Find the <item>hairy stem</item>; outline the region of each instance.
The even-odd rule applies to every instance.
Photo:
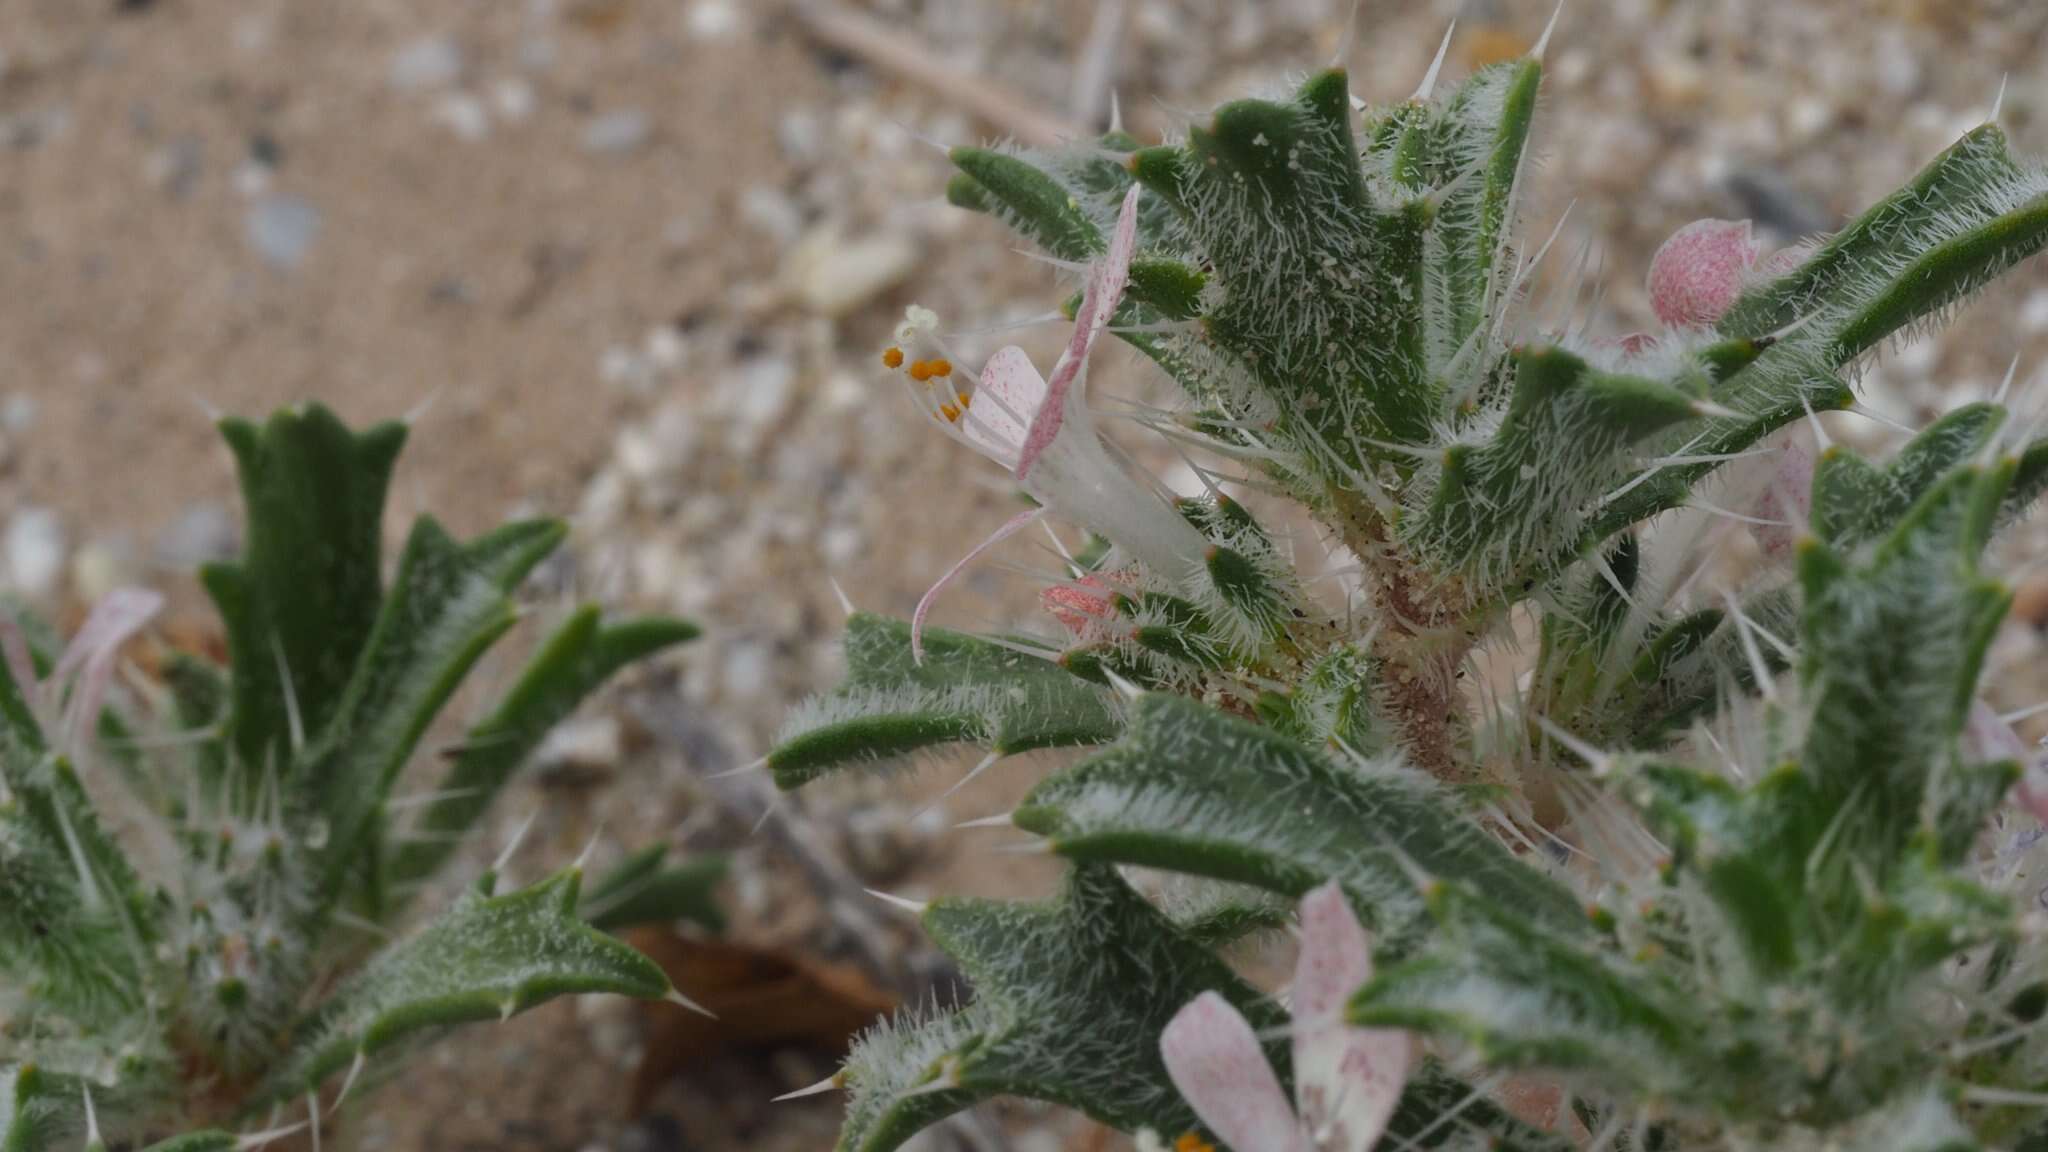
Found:
[[[1395,722],[1397,740],[1415,765],[1447,783],[1470,783],[1478,778],[1467,738],[1471,723],[1457,683],[1460,668],[1477,634],[1457,605],[1454,585],[1443,582],[1426,583],[1392,545],[1383,516],[1356,494],[1333,488],[1331,496],[1346,544],[1361,561],[1376,610],[1374,652],[1385,664],[1383,704]]]

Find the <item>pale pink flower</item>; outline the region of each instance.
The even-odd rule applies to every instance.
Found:
[[[53,745],[83,769],[120,648],[152,619],[165,602],[160,592],[127,586],[113,590],[97,602],[46,678],[38,678],[26,639],[16,619],[0,611],[0,656],[4,656],[9,675]]]
[[[1202,994],[1179,1011],[1161,1036],[1161,1052],[1174,1084],[1205,1126],[1233,1148],[1261,1152],[1366,1152],[1379,1141],[1400,1098],[1416,1056],[1413,1038],[1406,1031],[1356,1028],[1344,1022],[1345,1003],[1373,975],[1369,940],[1339,886],[1333,881],[1306,894],[1300,906],[1301,942],[1293,988],[1291,1040],[1297,1099],[1288,1102],[1251,1026],[1229,1002],[1214,992]]]
[[[1086,403],[1086,372],[1090,353],[1122,299],[1136,242],[1136,211],[1141,189],[1135,185],[1125,197],[1106,253],[1089,267],[1072,334],[1048,378],[1041,376],[1023,349],[1010,345],[992,355],[977,375],[954,365],[936,335],[936,316],[921,307],[909,310],[897,344],[884,352],[884,364],[904,372],[921,407],[958,439],[1008,470],[1041,507],[1014,516],[940,578],[921,600],[912,620],[912,644],[920,659],[924,619],[939,592],[980,555],[1048,511],[1088,527],[1164,579],[1181,584],[1200,571],[1208,542],[1153,487],[1135,481],[1105,446]]]

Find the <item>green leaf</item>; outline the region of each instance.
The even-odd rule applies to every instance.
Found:
[[[1582,932],[1586,918],[1569,891],[1517,859],[1457,811],[1446,795],[1421,774],[1378,765],[1335,761],[1269,729],[1237,719],[1180,696],[1152,694],[1133,704],[1130,729],[1118,743],[1038,785],[1012,816],[1018,827],[1047,836],[1053,849],[1074,859],[1139,865],[1257,886],[1293,898],[1332,877],[1342,882],[1362,916],[1391,950],[1413,945],[1426,917],[1415,871],[1471,882],[1565,932]]]
[[[1484,1147],[1499,1152],[1570,1152],[1577,1147],[1571,1141],[1525,1124],[1446,1070],[1434,1058],[1426,1057],[1410,1077],[1379,1146],[1390,1148]]]
[[[641,617],[606,625],[597,607],[585,607],[572,614],[546,641],[492,713],[468,731],[452,766],[436,787],[440,796],[422,810],[411,829],[415,836],[397,848],[386,875],[392,885],[409,885],[431,874],[452,852],[459,837],[475,824],[506,784],[553,727],[569,716],[582,700],[625,666],[698,635],[691,623],[664,617]]]
[[[229,681],[226,670],[205,659],[183,653],[174,653],[164,664],[164,679],[172,700],[171,721],[177,731],[188,734],[217,729],[224,732],[228,723]],[[217,797],[227,782],[229,746],[225,740],[216,738],[190,740],[187,753],[192,773],[198,778],[202,796]],[[178,790],[172,790],[173,803],[183,803]]]
[[[2009,592],[1977,574],[1977,558],[1992,530],[2012,472],[2011,462],[1993,469],[1959,468],[1946,473],[1876,547],[1868,562],[1856,568],[1819,541],[1807,541],[1800,553],[1800,578],[1806,602],[1802,670],[1813,704],[1800,762],[1830,811],[1850,809],[1847,851],[1833,855],[1836,860],[1863,858],[1881,871],[1929,815],[1942,809],[1947,765],[1975,690],[1984,651],[2008,604]]]
[[[219,425],[236,457],[247,514],[247,547],[240,563],[211,565],[201,575],[226,625],[232,672],[234,743],[243,772],[259,777],[266,762],[289,763],[293,750],[287,700],[295,704],[303,732],[318,732],[338,706],[374,624],[380,602],[381,519],[392,467],[406,437],[406,426],[388,422],[357,434],[317,403],[303,409],[280,411],[261,427],[232,417]],[[291,684],[287,694],[281,675],[288,668]]]
[[[1423,953],[1380,971],[1352,1000],[1347,1015],[1355,1025],[1401,1028],[1459,1036],[1490,1069],[1539,1068],[1597,1073],[1603,1085],[1671,1099],[1711,1098],[1716,1086],[1698,1041],[1706,1030],[1679,995],[1578,942],[1564,941],[1461,883],[1445,882],[1432,891],[1431,906],[1439,931]]]
[[[117,844],[103,831],[85,793],[66,762],[47,757],[30,772],[9,776],[0,788],[0,924],[0,976],[34,996],[39,1010],[70,1021],[88,1035],[107,1036],[127,1033],[145,1003],[158,910],[144,898],[139,880]]]
[[[82,1100],[75,1077],[49,1074],[34,1064],[0,1064],[0,1152],[41,1152],[58,1148],[60,1142],[82,1128]]]
[[[848,621],[845,645],[847,673],[842,686],[801,706],[787,719],[767,762],[779,786],[789,790],[842,766],[888,759],[951,743],[980,743],[1003,755],[1046,747],[1100,743],[1112,738],[1122,725],[1110,695],[1055,664],[966,634],[933,628],[925,631],[923,663],[914,660],[907,623],[857,612]]]
[[[1358,754],[1375,755],[1387,748],[1392,721],[1381,713],[1376,690],[1382,667],[1372,656],[1355,648],[1340,646],[1319,654],[1285,694],[1269,690],[1255,702],[1260,720],[1306,747],[1337,746]]]
[[[1524,59],[1482,67],[1437,106],[1405,106],[1397,113],[1398,128],[1390,125],[1374,155],[1389,177],[1417,190],[1449,189],[1437,198],[1425,243],[1422,314],[1432,372],[1446,373],[1508,287],[1515,263],[1505,244],[1513,219],[1513,202],[1542,74],[1540,61]],[[1465,362],[1478,362],[1468,350]]]
[[[1335,69],[1312,77],[1286,103],[1244,99],[1219,108],[1208,125],[1192,127],[1185,147],[1141,150],[1133,159],[1136,178],[1177,208],[1193,245],[1208,261],[1219,295],[1204,317],[1204,333],[1269,397],[1283,434],[1312,459],[1327,460],[1333,481],[1382,454],[1370,442],[1416,443],[1429,438],[1438,398],[1421,350],[1420,264],[1424,221],[1419,214],[1375,205],[1368,195],[1352,134],[1347,78]],[[1194,393],[1201,402],[1217,400],[1213,386]]]
[[[1423,486],[1402,525],[1402,538],[1440,568],[1468,571],[1486,590],[1497,588],[1576,547],[1593,506],[1635,468],[1626,449],[1658,431],[1695,418],[1696,398],[1678,388],[1651,379],[1600,372],[1563,349],[1533,346],[1514,355],[1513,393],[1503,422],[1490,438],[1479,444],[1456,443],[1445,449],[1432,485]]]
[[[1914,320],[1938,310],[2039,249],[2048,238],[2048,205],[2040,172],[2022,168],[2010,154],[2003,131],[1987,123],[1967,133],[1901,189],[1876,204],[1825,243],[1797,268],[1746,293],[1721,320],[1722,332],[1755,338],[1803,320],[1799,338],[1825,346],[1837,366]]]
[[[714,889],[726,876],[729,862],[719,854],[699,857],[672,868],[662,868],[668,849],[664,844],[654,844],[632,855],[583,894],[578,913],[596,928],[613,931],[642,924],[688,920],[716,934],[725,930],[724,915],[714,898]]]
[[[429,725],[480,656],[517,620],[510,595],[528,571],[557,547],[566,529],[556,521],[511,523],[466,545],[456,542],[429,516],[415,522],[390,593],[329,730],[323,734],[310,772],[330,828],[327,856],[331,879],[358,858],[367,826]]]
[[[1722,334],[1770,343],[1753,361],[1716,384],[1711,400],[1743,416],[1712,421],[1703,437],[1688,444],[1666,438],[1657,447],[1705,456],[1738,452],[1809,408],[1816,412],[1845,407],[1853,398],[1837,371],[1883,341],[1959,301],[2048,243],[2048,176],[2014,162],[2001,129],[1988,123],[1966,134],[1907,185],[1871,208],[1824,244],[1797,268],[1746,293],[1719,322]],[[1671,468],[1603,511],[1594,538],[1683,502],[1693,484],[1717,465],[1700,463]]]
[[[1102,232],[1071,190],[1048,171],[1022,156],[981,148],[957,147],[948,154],[966,179],[948,187],[948,196],[957,205],[998,213],[1057,258],[1081,262],[1100,254],[1106,245]]]
[[[1078,1109],[1106,1125],[1129,1131],[1142,1126],[1175,1133],[1196,1128],[1196,1120],[1171,1083],[1159,1052],[1158,1037],[1175,1012],[1203,991],[1215,990],[1236,1004],[1257,1029],[1276,1028],[1286,1015],[1135,893],[1109,867],[1083,864],[1072,870],[1063,893],[1046,904],[1025,905],[946,899],[926,909],[923,924],[942,948],[954,956],[975,988],[976,1001],[959,1012],[883,1026],[859,1041],[843,1073],[851,1097],[839,1147],[844,1152],[889,1152],[938,1119],[995,1095],[1025,1096]],[[1268,1051],[1285,1074],[1285,1046],[1276,1043]]]
[[[254,1100],[291,1098],[317,1088],[325,1077],[419,1032],[475,1021],[503,1018],[563,995],[605,993],[655,1000],[672,991],[660,968],[635,950],[584,923],[576,914],[581,876],[573,868],[523,890],[501,896],[473,894],[410,937],[380,952],[293,1029],[293,1049],[279,1061]]]
[[[1993,405],[1980,403],[1960,406],[1929,425],[1905,444],[1888,464],[1880,469],[1841,447],[1828,448],[1815,468],[1813,527],[1822,540],[1837,549],[1851,548],[1885,531],[1899,521],[1944,476],[1983,451],[2008,417],[2006,411]]]

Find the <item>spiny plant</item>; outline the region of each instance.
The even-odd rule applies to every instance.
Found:
[[[2029,907],[2041,863],[2034,814],[2048,814],[2032,753],[1977,699],[1986,651],[2010,601],[1984,550],[2048,486],[2048,447],[1998,401],[1960,406],[1878,463],[1830,442],[1820,413],[1869,413],[1851,387],[1858,368],[2048,242],[2048,170],[2015,160],[1995,122],[1969,131],[1908,184],[1826,239],[1766,255],[1743,223],[1703,221],[1672,237],[1650,268],[1661,331],[1598,339],[1577,273],[1539,305],[1530,286],[1546,251],[1519,231],[1540,49],[1386,108],[1360,105],[1340,70],[1312,76],[1288,97],[1227,103],[1178,142],[1145,148],[1120,131],[1064,151],[957,148],[951,201],[1001,218],[1080,276],[1071,337],[1047,378],[1015,347],[971,370],[917,307],[882,356],[937,427],[1005,468],[1032,502],[982,548],[1048,518],[1086,531],[1042,596],[1047,621],[987,635],[926,626],[935,587],[907,624],[857,612],[847,623],[845,684],[796,711],[765,764],[784,788],[965,743],[996,759],[1055,746],[1090,750],[987,825],[1019,828],[1071,863],[1063,891],[1041,904],[941,898],[920,916],[973,986],[965,1006],[911,1015],[866,1037],[828,1085],[849,1091],[843,1150],[887,1152],[936,1119],[998,1094],[1048,1100],[1183,1149],[1551,1148],[1933,1149],[2048,1145],[2047,951]],[[1085,394],[1090,355],[1105,330],[1139,350],[1178,387],[1178,403],[1106,408],[1183,453],[1208,494],[1176,497],[1103,435]],[[1219,949],[1281,923],[1304,893],[1302,962],[1290,1006],[1236,974]],[[1745,574],[1709,554],[1749,534],[1758,546]]]
[[[386,489],[407,428],[393,422],[354,432],[321,406],[219,425],[237,460],[247,513],[245,554],[201,573],[225,627],[228,665],[183,653],[119,691],[119,653],[161,606],[157,593],[125,588],[100,602],[65,648],[25,614],[0,612],[0,1140],[5,1152],[143,1146],[192,1152],[252,1147],[320,1123],[413,1050],[461,1023],[505,1017],[566,993],[677,997],[660,968],[603,930],[628,923],[689,918],[716,924],[709,893],[719,860],[664,866],[662,848],[643,850],[585,891],[579,863],[527,888],[498,892],[502,859],[451,906],[409,928],[415,894],[433,878],[551,728],[619,668],[695,635],[692,625],[663,617],[608,621],[586,606],[559,625],[482,719],[437,752],[429,791],[394,794],[430,727],[481,657],[519,619],[518,586],[562,541],[562,524],[523,520],[462,542],[425,516],[415,523],[387,587],[379,555]]]

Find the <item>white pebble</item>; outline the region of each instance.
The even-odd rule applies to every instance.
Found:
[[[791,252],[784,266],[784,280],[792,286],[801,305],[815,314],[835,318],[848,314],[903,281],[916,266],[920,253],[917,245],[907,235],[885,234],[847,241],[830,227],[815,230]]]
[[[738,11],[729,0],[697,0],[690,8],[685,18],[685,29],[693,39],[706,42],[728,39],[738,31],[740,20]]]
[[[583,145],[586,151],[599,154],[622,155],[636,151],[645,145],[651,134],[652,124],[647,114],[639,109],[622,109],[594,117],[586,124],[583,135]]]
[[[493,104],[499,116],[508,122],[520,122],[531,116],[537,104],[537,98],[532,85],[523,79],[514,78],[500,81],[492,87]]]
[[[446,37],[425,37],[411,42],[398,50],[391,58],[388,77],[391,86],[401,91],[417,91],[440,87],[453,83],[461,74],[464,62],[461,49],[453,40]]]
[[[2034,291],[2025,297],[2020,309],[2019,322],[2026,331],[2037,332],[2048,330],[2048,289]]]
[[[768,650],[758,643],[740,642],[732,645],[727,653],[723,666],[723,689],[731,699],[757,699],[770,688],[772,665]]]
[[[793,243],[801,233],[803,222],[802,212],[792,198],[780,188],[768,185],[750,186],[741,196],[740,215],[749,226],[781,244]]]
[[[33,599],[48,597],[54,590],[64,567],[66,542],[61,520],[53,509],[42,506],[28,506],[17,511],[6,526],[5,549],[9,581],[15,590]]]
[[[245,224],[246,239],[262,259],[272,267],[284,270],[296,269],[307,257],[321,230],[321,215],[319,209],[303,197],[285,192],[260,196],[249,210]]]
[[[458,138],[470,142],[480,141],[488,137],[490,130],[489,114],[482,100],[466,91],[447,94],[436,105],[435,118]]]
[[[28,432],[36,420],[39,410],[37,397],[26,392],[12,392],[0,400],[0,426],[13,433]]]
[[[133,540],[124,534],[91,541],[80,547],[71,560],[71,579],[73,592],[81,602],[94,603],[119,588],[137,583],[141,577],[140,565]]]

